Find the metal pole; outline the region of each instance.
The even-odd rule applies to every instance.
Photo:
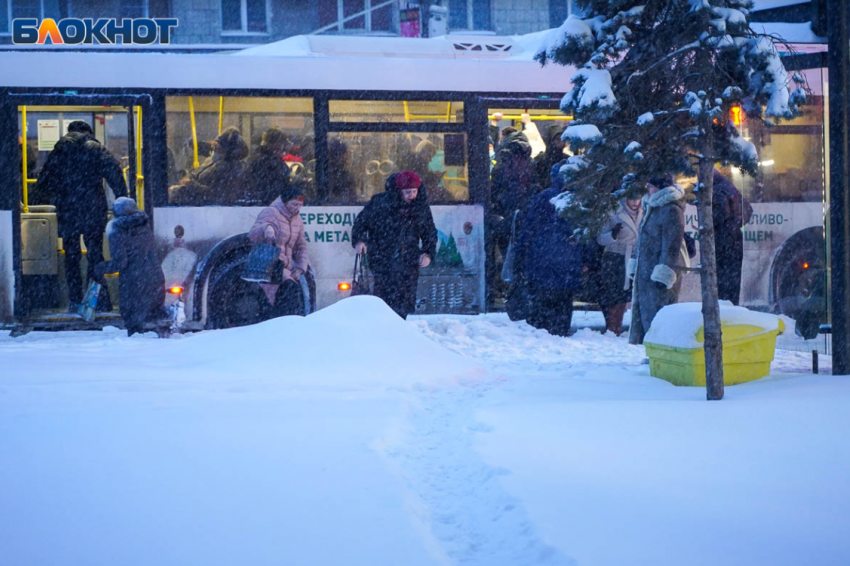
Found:
[[[137,198],[135,189],[138,171],[137,167],[136,150],[136,131],[134,110],[133,106],[127,106],[128,136],[128,161],[129,168],[127,178],[127,184],[128,196],[131,198]]]
[[[23,210],[24,213],[29,213],[28,201],[29,197],[28,188],[28,176],[29,174],[26,154],[27,146],[27,138],[28,134],[27,129],[27,107],[22,105],[22,139],[23,141],[21,146],[22,156],[22,188]]]
[[[850,152],[850,107],[845,96],[850,90],[850,8],[845,0],[827,0],[829,55],[829,106],[830,218],[831,298],[831,308],[833,343],[833,374],[850,375]]]

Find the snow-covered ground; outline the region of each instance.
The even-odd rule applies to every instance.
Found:
[[[810,354],[778,351],[771,377],[726,389],[725,401],[707,403],[702,388],[678,388],[649,376],[642,348],[586,328],[562,339],[498,315],[413,317],[404,323],[375,298],[361,297],[341,302],[305,319],[285,318],[250,327],[157,340],[150,335],[127,338],[124,332],[33,333],[16,339],[0,335],[0,565],[321,565],[552,565],[845,564],[850,553],[850,448],[844,440],[850,385],[848,378],[810,375]],[[577,313],[578,325],[596,324],[598,315]]]

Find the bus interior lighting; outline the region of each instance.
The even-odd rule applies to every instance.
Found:
[[[763,167],[766,167],[774,165],[775,161],[773,160],[768,160],[760,162],[759,161],[759,165]]]

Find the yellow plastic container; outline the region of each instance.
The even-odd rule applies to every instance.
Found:
[[[721,324],[723,348],[724,384],[731,385],[751,381],[769,375],[770,365],[774,358],[776,337],[785,331],[784,324],[780,318],[778,329],[767,331],[761,327],[740,324],[732,325]],[[645,342],[645,346],[650,362],[650,375],[669,381],[675,385],[698,386],[705,386],[705,359],[703,347],[691,348],[675,347]],[[697,342],[704,343],[704,328],[700,328],[696,336]]]

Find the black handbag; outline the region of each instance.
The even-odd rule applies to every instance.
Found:
[[[367,261],[365,253],[356,255],[354,269],[351,286],[351,296],[368,295],[372,294]]]
[[[280,253],[280,249],[273,245],[265,243],[255,243],[252,247],[245,264],[241,277],[244,281],[262,283],[279,283],[282,276],[282,263],[279,258]]]

